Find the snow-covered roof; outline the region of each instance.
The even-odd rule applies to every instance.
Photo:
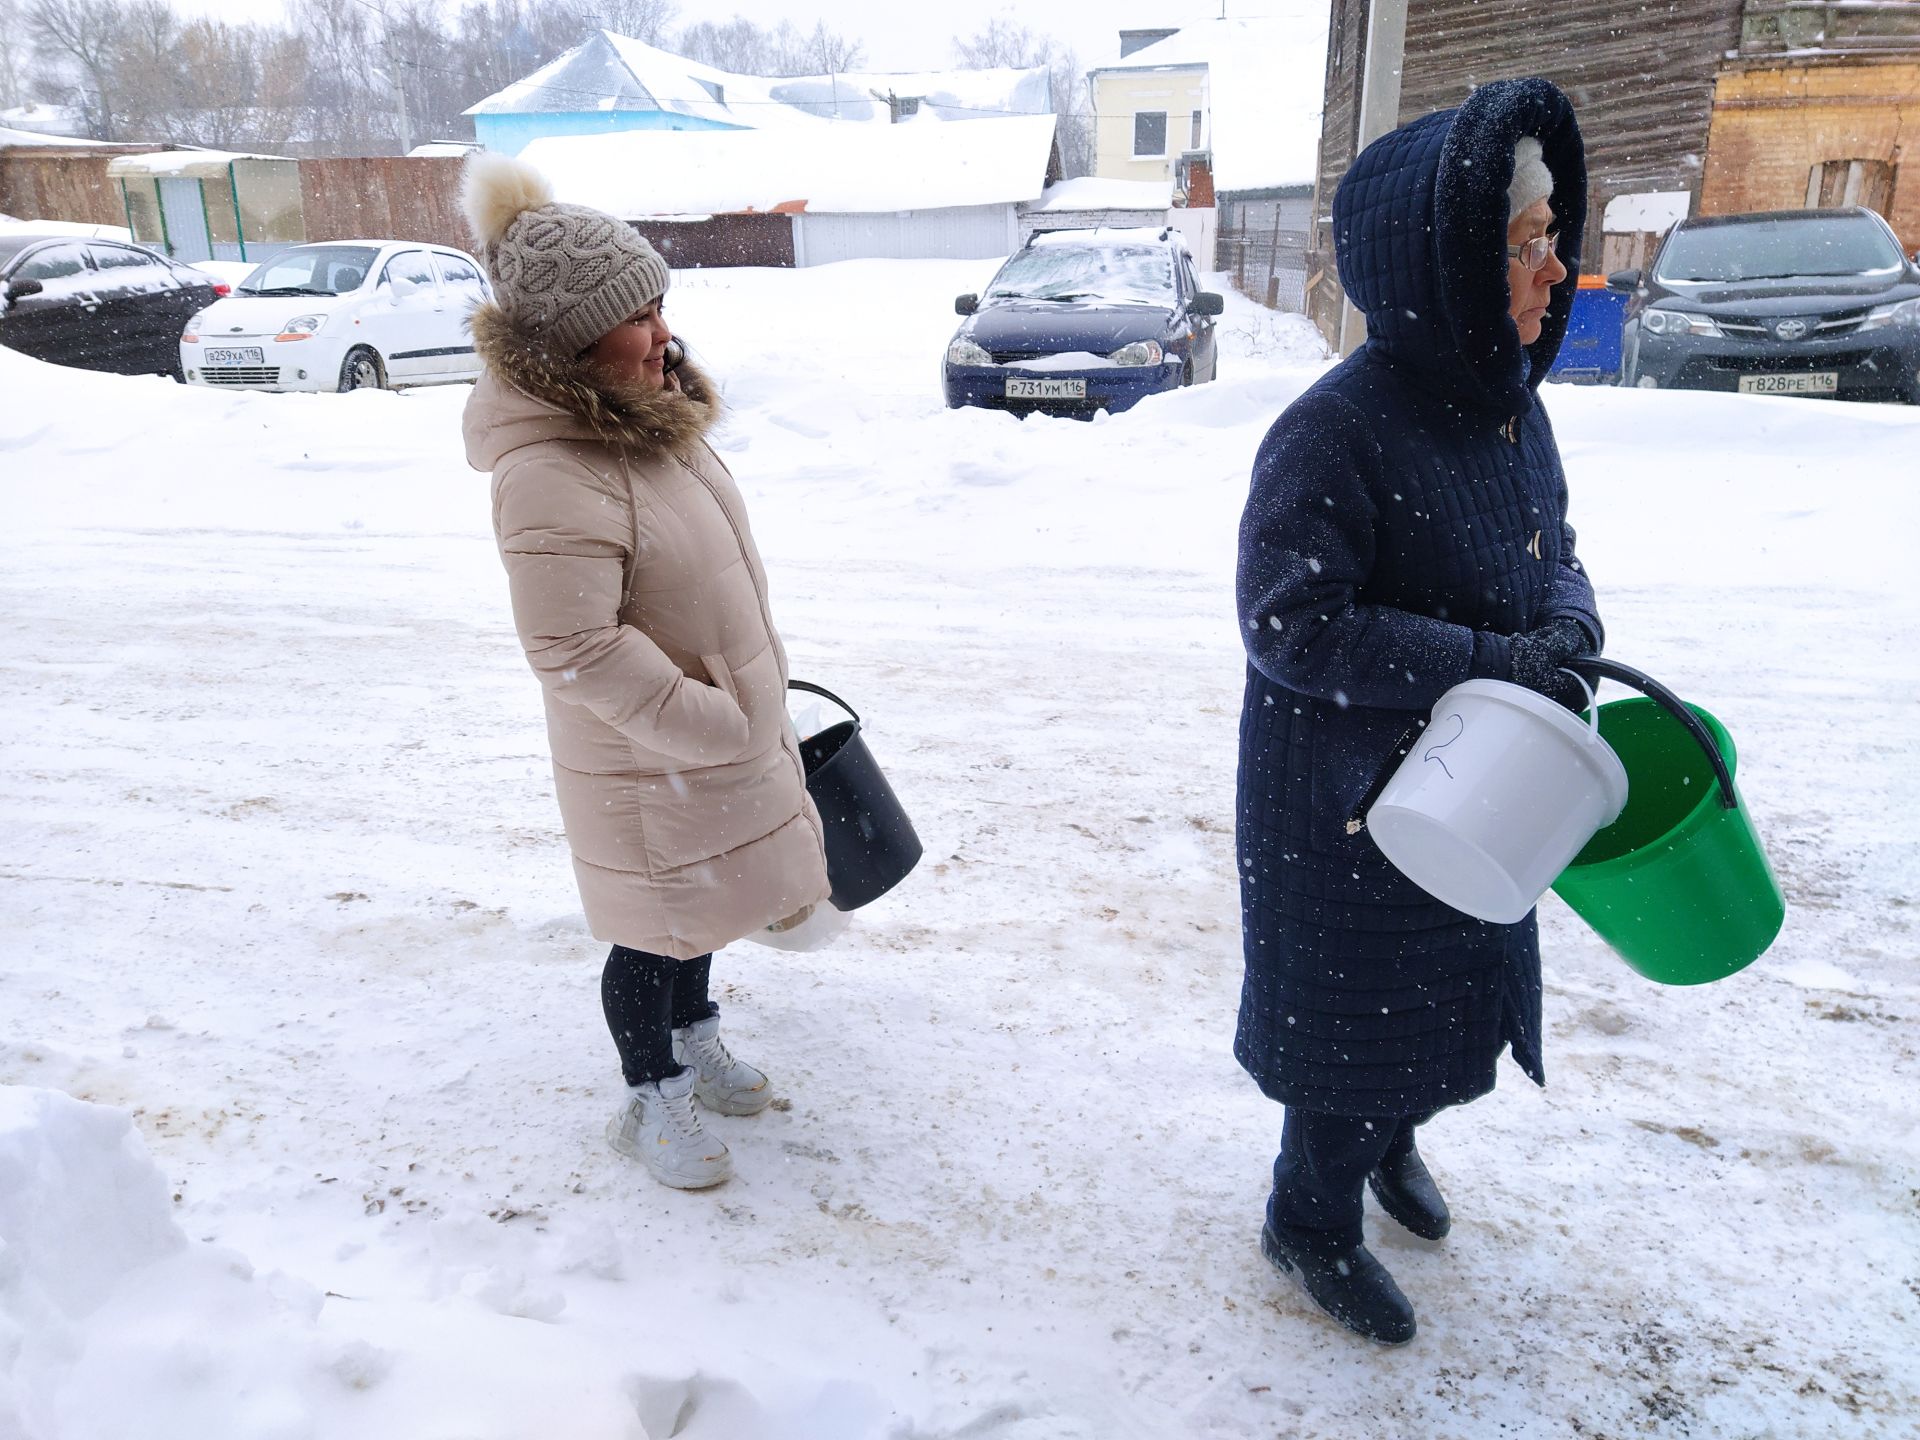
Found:
[[[1234,192],[1313,183],[1317,172],[1330,0],[1266,0],[1262,19],[1207,19],[1092,73],[1206,65],[1213,177],[1217,191]]]
[[[1037,209],[1045,212],[1135,210],[1165,210],[1172,205],[1173,184],[1171,180],[1147,181],[1114,180],[1096,177],[1083,177],[1063,181],[1047,188]]]
[[[252,153],[194,149],[119,156],[109,161],[107,174],[111,177],[142,176],[155,177],[224,178],[230,165],[237,161],[275,161],[295,164],[283,157]]]
[[[1055,116],[1006,117],[964,125],[838,125],[816,121],[801,129],[641,131],[535,140],[521,156],[548,176],[561,200],[589,205],[624,218],[785,208],[837,213],[888,212],[1036,200],[1042,191],[1052,149]]]
[[[408,158],[458,158],[467,156],[482,148],[477,142],[452,141],[454,142],[429,142],[417,145],[408,152]]]
[[[64,139],[72,132],[84,128],[86,121],[85,113],[76,107],[29,103],[24,105],[0,109],[0,128],[43,134],[55,134]]]
[[[1690,191],[1672,192],[1645,192],[1615,196],[1608,203],[1604,211],[1603,230],[1612,233],[1650,232],[1664,234],[1680,221],[1687,218],[1692,200]]]
[[[541,69],[470,107],[465,113],[479,115],[658,110],[748,129],[806,128],[823,121],[891,124],[886,94],[922,101],[913,120],[951,120],[1052,112],[1051,91],[1047,69],[995,69],[891,74],[856,72],[777,78],[736,75],[603,29]]]
[[[890,124],[890,109],[882,97],[891,94],[902,100],[917,99],[921,104],[908,122],[930,120],[965,120],[1015,114],[1045,114],[1053,111],[1050,75],[1045,67],[894,73],[852,72],[771,80],[766,82],[772,99],[829,118]]]
[[[23,130],[0,126],[0,149],[18,147],[48,147],[52,148],[103,147],[112,143],[85,138],[67,136],[34,130]]]

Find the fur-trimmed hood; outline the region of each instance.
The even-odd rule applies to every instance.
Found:
[[[491,471],[509,451],[547,440],[595,441],[634,452],[638,457],[691,456],[720,417],[722,407],[714,384],[689,358],[670,376],[674,387],[660,391],[610,384],[577,359],[558,357],[516,328],[500,306],[488,302],[476,310],[470,323],[476,349],[486,368],[469,401],[462,424],[469,462],[476,470]]]

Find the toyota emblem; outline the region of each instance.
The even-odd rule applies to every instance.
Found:
[[[1775,335],[1780,340],[1790,342],[1799,340],[1806,335],[1810,327],[1807,321],[1795,318],[1779,321],[1775,327]]]

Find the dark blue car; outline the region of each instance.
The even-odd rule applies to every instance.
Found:
[[[1128,409],[1145,396],[1217,378],[1215,319],[1224,310],[1222,296],[1202,290],[1182,237],[1175,231],[1056,231],[1036,235],[999,270],[983,295],[958,296],[955,311],[967,317],[949,343],[944,364],[945,395],[949,407],[970,405],[1025,414],[1034,412],[1083,417]]]

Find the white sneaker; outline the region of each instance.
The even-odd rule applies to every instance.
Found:
[[[696,1072],[684,1067],[678,1075],[630,1088],[628,1100],[610,1121],[606,1132],[610,1145],[619,1153],[641,1161],[656,1180],[671,1187],[692,1190],[718,1185],[733,1175],[733,1165],[726,1145],[704,1131],[692,1102]]]
[[[719,1017],[715,1015],[672,1032],[672,1048],[675,1061],[697,1073],[692,1092],[709,1109],[722,1114],[738,1116],[755,1114],[766,1108],[772,1098],[767,1076],[733,1056],[719,1036]]]

